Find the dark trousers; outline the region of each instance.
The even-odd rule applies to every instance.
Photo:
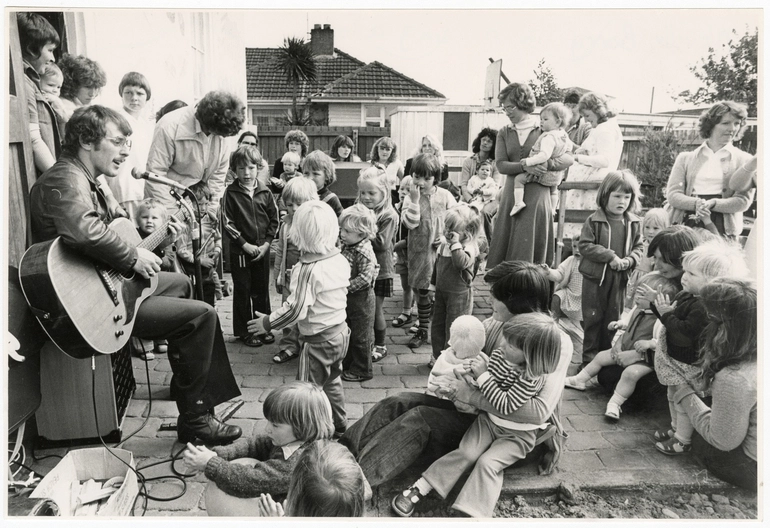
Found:
[[[458,412],[452,402],[424,394],[409,392],[386,398],[377,403],[359,420],[349,428],[339,441],[354,454],[371,486],[377,486],[395,477],[405,469],[414,465],[419,460],[419,465],[425,467],[442,456],[456,449],[464,435],[478,415]]]
[[[433,313],[431,325],[431,340],[433,357],[438,358],[442,351],[446,349],[450,334],[449,330],[454,320],[463,315],[469,315],[472,311],[472,293],[470,288],[461,293],[451,292],[436,291],[433,307]]]
[[[603,283],[584,277],[582,295],[582,307],[584,331],[582,359],[584,363],[590,362],[598,352],[610,349],[616,330],[608,330],[609,322],[617,321],[622,313],[627,278],[626,274],[613,271],[608,266]]]
[[[346,355],[342,363],[343,369],[359,376],[372,377],[372,347],[374,335],[375,298],[372,287],[363,290],[347,294],[347,324],[350,329],[350,340]]]
[[[144,301],[137,312],[133,335],[140,338],[153,340],[168,339],[168,354],[173,376],[171,383],[171,395],[175,400],[180,413],[198,414],[241,394],[230,366],[218,317],[213,307],[203,302],[192,299],[192,285],[187,277],[179,273],[159,272],[158,277],[158,286],[154,294]]]
[[[722,451],[711,445],[696,432],[693,436],[692,441],[693,453],[714,476],[731,484],[753,491],[757,491],[757,462],[748,457],[740,446],[730,451]]]
[[[270,250],[260,260],[254,261],[247,255],[231,252],[231,260],[230,264],[233,283],[233,327],[235,336],[244,337],[248,335],[247,326],[248,321],[254,318],[255,311],[265,314],[271,314],[269,295],[270,267],[269,262]]]

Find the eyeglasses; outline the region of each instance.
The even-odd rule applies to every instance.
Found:
[[[506,105],[505,104],[501,105],[501,107],[505,112],[513,110],[517,108],[515,105]]]
[[[105,139],[109,140],[114,146],[121,148],[125,145],[130,150],[132,146],[132,142],[129,138],[125,137],[111,137],[105,136],[104,140]]]

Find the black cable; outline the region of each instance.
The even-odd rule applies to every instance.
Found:
[[[152,411],[152,396],[150,388],[149,367],[147,362],[145,359],[144,364],[145,364],[146,376],[148,387],[149,408],[145,419],[138,429],[137,429],[129,435],[117,443],[115,447],[118,447],[134,436],[144,428],[147,424],[151,415]],[[140,338],[139,343],[141,347],[143,357],[146,357],[147,350],[145,350],[144,343]]]
[[[10,460],[9,465],[11,465],[15,464],[27,470],[31,473],[37,473],[35,470],[28,466],[18,461],[11,461]]]

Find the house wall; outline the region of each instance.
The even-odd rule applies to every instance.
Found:
[[[328,106],[329,126],[352,127],[356,127],[361,126],[361,104],[355,103],[330,103]]]
[[[111,107],[121,107],[118,87],[122,76],[129,71],[139,71],[148,78],[153,95],[148,103],[148,114],[155,112],[170,100],[179,99],[193,105],[207,92],[214,89],[230,91],[246,102],[245,45],[242,37],[246,29],[237,13],[227,11],[213,12],[101,9],[67,13],[67,20],[72,23],[73,53],[83,54],[99,62],[107,74],[107,82],[96,102]]]

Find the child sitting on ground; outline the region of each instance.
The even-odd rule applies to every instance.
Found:
[[[637,349],[636,344],[652,339],[654,323],[657,319],[650,308],[650,303],[642,293],[641,287],[635,296],[636,306],[626,317],[610,324],[617,330],[625,331],[615,342],[610,350],[601,351],[578,375],[565,378],[565,387],[584,391],[589,380],[598,374],[602,367],[617,364],[625,368],[613,394],[606,407],[605,416],[613,420],[619,420],[622,405],[633,393],[639,380],[653,371],[653,358],[649,350]],[[664,277],[657,272],[651,272],[640,279],[640,285],[646,285],[664,295],[676,295],[678,288],[677,283]]]
[[[323,151],[317,150],[312,152],[305,158],[303,166],[303,175],[307,178],[311,179],[316,185],[320,200],[330,205],[337,216],[339,217],[343,210],[339,197],[334,193],[330,191],[328,187],[336,182],[336,173],[333,160]]]
[[[488,159],[479,164],[476,175],[472,176],[467,183],[467,190],[472,196],[470,203],[476,205],[481,211],[485,204],[496,199],[499,189],[498,185],[491,176],[492,172],[492,164]]]
[[[331,438],[333,430],[330,404],[324,392],[318,387],[308,382],[294,381],[272,390],[264,401],[263,412],[267,421],[264,434],[239,439],[229,446],[221,446],[210,449],[188,443],[184,455],[184,463],[195,472],[204,471],[209,482],[204,492],[208,516],[252,516],[257,509],[260,495],[266,493],[282,499],[289,492],[291,471],[298,462],[302,453],[313,441]]]
[[[670,297],[645,285],[641,286],[642,292],[652,304],[652,310],[659,320],[653,333],[654,340],[636,345],[638,351],[655,349],[654,366],[659,381],[668,387],[669,408],[671,415],[671,429],[655,431],[655,448],[667,455],[680,455],[690,452],[692,435],[694,428],[685,410],[673,400],[678,385],[688,383],[697,389],[701,387],[701,369],[698,364],[702,334],[708,323],[708,317],[703,303],[699,296],[701,288],[714,279],[723,277],[741,279],[746,278],[749,272],[739,245],[716,239],[701,244],[685,254],[682,260],[683,274],[681,278],[682,290],[670,303]]]
[[[658,232],[670,226],[670,215],[662,208],[654,208],[648,210],[642,218],[642,227],[643,255],[636,267],[629,275],[628,283],[626,289],[625,308],[629,309],[633,307],[635,302],[636,293],[642,277],[653,270],[653,259],[646,256],[648,251],[649,245],[652,240]]]
[[[344,370],[341,376],[343,381],[358,382],[372,379],[372,345],[374,336],[375,300],[373,287],[380,268],[370,242],[377,234],[376,219],[373,212],[362,204],[355,204],[343,211],[339,218],[342,255],[349,261],[351,273],[347,294],[347,324],[350,329],[350,339],[347,353],[342,364]]]
[[[522,167],[529,167],[544,164],[550,159],[554,159],[572,151],[573,145],[565,131],[570,122],[571,112],[563,103],[554,102],[547,105],[540,111],[540,127],[543,132],[537,139],[530,152],[530,156],[521,160]],[[548,171],[541,176],[534,176],[526,172],[521,173],[514,178],[514,204],[509,216],[514,216],[526,206],[523,200],[525,183],[533,181],[545,186],[551,187],[551,200],[555,215],[558,202],[558,192],[557,188],[563,179],[566,171]]]
[[[273,194],[276,200],[280,202],[282,196],[282,192],[286,184],[295,177],[302,174],[299,170],[300,158],[299,154],[288,150],[281,159],[283,166],[283,171],[278,178],[270,176],[268,187]],[[279,207],[282,213],[286,210]]]
[[[294,178],[286,183],[281,196],[286,208],[286,214],[281,221],[276,238],[277,242],[275,252],[274,272],[276,291],[282,295],[282,303],[286,302],[290,293],[290,285],[291,271],[300,258],[300,251],[288,236],[295,211],[305,202],[319,199],[315,185],[311,180],[304,178]],[[299,357],[300,348],[297,324],[284,327],[278,344],[279,352],[273,357],[273,361],[280,364]]]
[[[428,392],[437,396],[436,391],[439,387],[436,383],[437,377],[445,375],[460,377],[477,385],[471,376],[467,374],[464,365],[464,360],[474,358],[480,354],[485,343],[486,336],[483,324],[479,319],[471,315],[461,315],[451,324],[450,331],[449,347],[441,353],[431,370],[428,380]],[[477,409],[471,405],[458,401],[454,401],[455,406],[460,412],[473,413],[478,413]]]
[[[342,362],[349,343],[350,331],[346,323],[347,290],[351,271],[347,260],[335,246],[339,235],[339,226],[336,215],[328,204],[313,200],[303,204],[296,210],[289,233],[290,239],[300,251],[300,259],[291,272],[290,295],[282,307],[269,315],[255,312],[256,318],[248,322],[248,332],[260,335],[297,323],[301,348],[298,379],[308,379],[325,390],[332,406],[336,437],[341,437],[347,427],[344,393],[340,376],[342,372]]]
[[[230,158],[236,172],[236,179],[226,188],[223,201],[226,221],[226,231],[230,239],[230,268],[234,286],[233,303],[233,330],[235,335],[250,347],[258,347],[275,342],[270,332],[261,337],[248,333],[247,324],[255,310],[267,314],[271,312],[269,295],[270,275],[270,246],[278,227],[278,215],[276,203],[266,185],[257,179],[257,171],[263,160],[256,147],[245,145],[238,148]]]
[[[540,423],[531,424],[512,422],[487,413],[480,413],[463,437],[458,448],[433,463],[411,487],[398,494],[392,499],[391,506],[396,514],[406,517],[413,515],[416,503],[434,489],[445,499],[461,476],[473,465],[472,471],[451,508],[471,517],[492,517],[502,487],[504,469],[524,458],[534,447]],[[515,316],[502,327],[506,344],[503,350],[495,350],[489,358],[483,354],[465,362],[467,372],[471,373],[478,383],[481,391],[498,412],[504,415],[510,414],[539,393],[545,382],[545,375],[555,371],[560,357],[561,336],[555,321],[547,314],[534,312]]]
[[[338,443],[319,439],[303,451],[292,473],[287,497],[283,505],[273,500],[269,493],[260,497],[258,516],[265,517],[363,517],[365,512],[365,502],[371,495],[371,491],[360,467],[350,451]]]
[[[196,219],[200,224],[202,231],[200,242],[199,257],[201,269],[204,301],[214,307],[216,299],[221,299],[221,282],[216,267],[222,252],[222,240],[218,219],[212,219],[211,215],[207,214],[211,194],[207,182],[197,182],[188,188],[196,198],[198,207],[194,208]],[[177,244],[177,254],[184,271],[191,279],[195,286],[195,278],[194,257],[191,228],[187,227]]]

